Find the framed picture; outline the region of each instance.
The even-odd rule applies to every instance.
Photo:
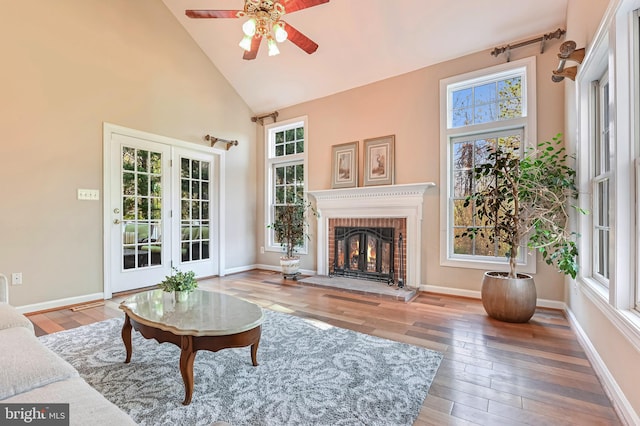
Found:
[[[356,141],[332,146],[332,188],[346,188],[357,187],[358,183],[358,148],[359,142]]]
[[[394,183],[394,153],[395,135],[387,136],[364,140],[365,155],[364,186],[385,185],[390,185]]]

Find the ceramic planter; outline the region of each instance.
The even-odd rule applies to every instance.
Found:
[[[300,258],[298,257],[289,258],[285,257],[280,257],[280,263],[282,270],[283,275],[288,276],[293,276],[297,274],[299,270]]]
[[[528,322],[535,312],[537,299],[535,284],[533,279],[530,275],[519,273],[517,278],[509,278],[505,272],[486,272],[484,275],[481,292],[483,305],[488,315],[493,318],[502,321],[516,323],[523,323]]]

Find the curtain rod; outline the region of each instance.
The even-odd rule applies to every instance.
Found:
[[[545,34],[542,36],[510,45],[495,48],[491,51],[491,55],[496,57],[502,53],[507,52],[507,63],[510,59],[510,50],[517,48],[540,42],[541,44],[541,48],[540,53],[544,53],[544,41],[551,39],[558,39],[562,37],[566,32],[566,30],[558,28],[556,31],[549,33]]]
[[[239,145],[237,140],[232,140],[220,138],[219,138],[208,134],[204,136],[205,141],[210,141],[212,147],[218,142],[226,144],[226,148],[227,152],[229,150],[231,146],[235,146]]]
[[[277,111],[274,111],[274,112],[260,116],[257,116],[251,117],[251,121],[254,122],[259,122],[262,126],[264,123],[264,119],[267,118],[272,118],[273,122],[276,122],[276,120],[278,116],[279,115]]]

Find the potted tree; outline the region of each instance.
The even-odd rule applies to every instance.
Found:
[[[276,207],[274,222],[267,227],[273,229],[276,242],[280,243],[284,253],[279,260],[284,278],[292,278],[296,280],[299,273],[299,268],[300,258],[296,253],[298,248],[304,244],[305,240],[309,239],[307,216],[309,212],[317,216],[316,210],[312,207],[311,203],[298,196],[293,203]]]
[[[173,267],[174,274],[165,277],[165,279],[158,285],[161,289],[167,292],[174,292],[175,297],[177,302],[185,302],[189,293],[198,287],[198,284],[195,278],[195,274],[193,271],[183,272],[179,271],[177,268]]]
[[[557,134],[551,141],[542,142],[535,148],[527,150],[521,159],[517,148],[508,144],[488,147],[487,161],[475,167],[473,172],[476,183],[475,191],[465,199],[464,207],[473,206],[477,222],[482,225],[467,228],[459,237],[483,237],[494,247],[502,247],[505,255],[509,261],[509,272],[485,272],[481,291],[483,306],[490,317],[507,322],[527,322],[535,312],[537,298],[535,284],[531,275],[517,272],[518,251],[527,247],[538,251],[546,263],[557,267],[560,272],[575,278],[578,270],[576,236],[569,228],[569,208],[573,208],[582,213],[586,213],[572,203],[578,196],[575,180],[576,171],[567,164],[569,158],[562,144],[561,135]]]

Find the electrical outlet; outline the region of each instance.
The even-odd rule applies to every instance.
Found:
[[[12,273],[11,277],[12,283],[12,285],[22,285],[22,273],[20,272],[16,273]]]
[[[83,200],[96,201],[100,199],[99,190],[89,189],[78,189],[77,192],[77,199],[79,200]]]
[[[261,246],[260,249],[260,253],[262,254],[266,253],[265,252],[264,246]]]

